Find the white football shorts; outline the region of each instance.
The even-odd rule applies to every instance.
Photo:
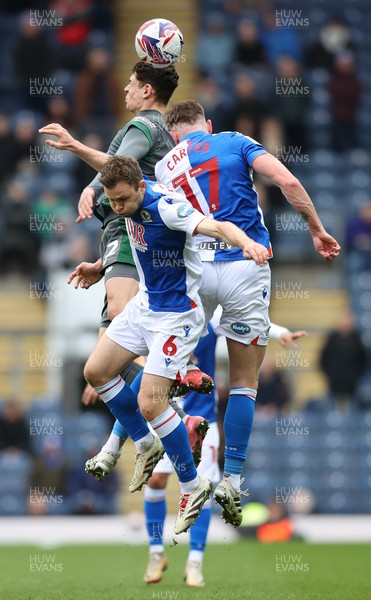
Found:
[[[117,344],[139,356],[147,356],[144,372],[172,379],[182,378],[186,375],[188,358],[195,348],[204,327],[204,313],[200,299],[196,307],[186,312],[155,312],[141,304],[138,294],[125,306],[123,311],[115,317],[105,332],[108,337]]]
[[[271,285],[270,268],[268,264],[259,267],[253,260],[243,260],[239,261],[227,261],[203,262],[203,268],[202,287],[199,291],[205,312],[206,324],[210,321],[216,308],[220,304],[222,308],[222,312],[219,325],[215,328],[217,333],[226,337],[240,342],[247,345],[255,344],[264,346],[268,344],[270,323],[268,311],[269,307]]]

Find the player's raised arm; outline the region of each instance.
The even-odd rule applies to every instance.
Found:
[[[108,154],[89,147],[76,140],[67,130],[57,123],[52,123],[39,129],[39,133],[56,136],[58,141],[51,139],[47,139],[46,142],[49,146],[62,150],[68,150],[72,152],[82,160],[99,172],[107,161],[109,157]]]
[[[276,158],[272,154],[266,153],[255,158],[253,162],[253,169],[258,173],[266,177],[280,188],[287,200],[308,224],[309,230],[313,240],[314,245],[318,253],[326,260],[330,261],[337,257],[340,251],[340,247],[336,240],[326,232],[314,206],[309,196],[304,188],[297,178]]]
[[[261,265],[265,264],[267,262],[269,255],[267,248],[260,244],[255,242],[250,238],[238,227],[232,223],[227,221],[223,222],[217,221],[213,219],[204,218],[197,226],[194,232],[196,234],[200,234],[221,239],[229,245],[242,249],[244,257],[254,260],[256,264]]]

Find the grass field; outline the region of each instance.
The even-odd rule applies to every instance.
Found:
[[[69,546],[52,549],[33,547],[0,547],[1,582],[0,587],[0,600],[9,600],[202,600],[367,600],[371,598],[371,545],[310,545],[303,542],[294,542],[277,545],[260,545],[254,542],[241,542],[231,545],[213,545],[208,548],[204,569],[204,573],[207,584],[204,589],[190,589],[181,581],[188,548],[183,545],[167,548],[170,564],[161,584],[147,585],[141,581],[147,557],[147,549],[142,546]]]

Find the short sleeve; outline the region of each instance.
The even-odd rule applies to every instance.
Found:
[[[158,204],[159,215],[165,224],[169,229],[182,231],[191,235],[193,235],[196,228],[205,218],[205,216],[194,208],[191,203],[184,199],[183,195],[177,194],[170,194],[172,195],[162,197]]]
[[[242,152],[249,166],[251,167],[253,162],[256,157],[260,155],[267,154],[268,152],[264,147],[251,137],[240,134],[238,135],[242,138],[241,140],[242,148]]]

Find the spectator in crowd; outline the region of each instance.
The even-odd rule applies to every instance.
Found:
[[[301,153],[305,146],[305,114],[309,101],[309,88],[306,84],[300,63],[295,60],[289,55],[282,55],[276,63],[276,75],[274,95],[271,100],[271,111],[277,119],[282,122],[284,129],[285,145],[300,148]]]
[[[334,330],[329,332],[324,345],[320,354],[320,366],[326,377],[331,400],[339,411],[350,407],[354,400],[353,396],[357,389],[360,379],[366,368],[367,358],[366,351],[359,334],[355,328],[354,317],[351,311],[347,310],[341,316],[337,326]]]
[[[292,27],[285,27],[278,16],[275,11],[266,11],[263,15],[263,29],[261,39],[267,59],[272,66],[276,65],[278,60],[283,56],[291,57],[296,62],[301,63],[303,59],[303,51],[300,37],[296,30]]]
[[[30,515],[43,515],[63,512],[63,505],[67,497],[68,462],[63,449],[61,436],[51,436],[49,435],[42,438],[42,447],[40,453],[35,457],[30,477],[30,487],[32,491],[30,495],[29,508]]]
[[[346,225],[345,234],[345,240],[348,257],[350,259],[353,271],[371,271],[371,200],[361,205],[356,215],[350,218]]]
[[[226,26],[229,31],[234,32],[238,24],[241,19],[242,9],[242,4],[243,0],[223,0],[223,15],[225,20]]]
[[[285,406],[290,403],[290,394],[288,386],[280,371],[276,367],[274,360],[266,355],[259,372],[259,382],[256,403],[256,410],[258,414],[270,417],[280,413]]]
[[[264,48],[259,36],[259,31],[255,21],[244,19],[238,23],[237,32],[237,39],[235,59],[237,62],[246,67],[260,67],[266,65],[266,60]]]
[[[216,81],[211,76],[202,78],[199,82],[196,95],[197,100],[204,108],[208,119],[211,119],[213,127],[213,131],[216,133],[223,131],[231,130],[233,127],[233,122],[231,122],[231,102],[224,98],[221,90]]]
[[[96,175],[96,171],[86,163],[84,161],[78,160],[75,167],[74,174],[78,189],[84,189],[92,180]],[[96,150],[105,152],[105,148],[101,137],[95,133],[89,133],[82,137],[81,142],[85,145]]]
[[[1,257],[3,268],[3,272],[9,273],[16,272],[23,274],[30,274],[35,272],[38,267],[38,252],[40,244],[37,234],[30,229],[30,207],[28,201],[27,191],[24,185],[14,180],[10,180],[0,203],[3,216],[3,230],[1,242]]]
[[[41,27],[33,26],[30,20],[30,12],[27,11],[21,14],[20,21],[20,35],[14,50],[14,63],[16,74],[18,75],[21,88],[22,100],[25,107],[40,110],[44,105],[47,98],[45,91],[46,86],[45,79],[49,77],[56,65],[55,52],[47,37],[46,33]],[[33,83],[29,80],[36,80]]]
[[[91,29],[91,21],[93,17],[93,0],[75,0],[71,3],[64,0],[53,0],[50,5],[50,9],[55,12],[56,17],[62,20],[62,24],[56,31],[56,38],[61,67],[73,71],[77,71],[83,68],[83,61],[84,51],[86,47]]]
[[[318,40],[307,49],[305,56],[305,64],[311,68],[323,68],[327,70],[332,70],[336,56],[345,51],[353,50],[350,31],[345,22],[340,19],[336,18],[330,21],[319,30]]]
[[[260,135],[259,140],[264,147],[271,153],[275,156],[279,158],[282,154],[284,147],[285,140],[284,139],[284,133],[283,129],[282,124],[278,119],[271,115],[268,115],[262,120],[260,130]]]
[[[22,409],[18,402],[13,399],[10,399],[6,401],[0,414],[0,451],[10,451],[17,450],[30,451],[30,432]]]
[[[72,129],[75,123],[72,106],[69,103],[64,96],[60,95],[49,99],[46,108],[46,116],[45,118],[47,122],[55,122],[60,123],[64,127],[68,129]]]
[[[71,205],[67,199],[59,196],[55,190],[51,188],[46,188],[33,206],[33,213],[40,225],[38,229],[41,240],[44,243],[50,240],[54,240],[56,236],[66,237],[70,228],[74,222],[75,218],[75,212]]]
[[[8,151],[9,159],[13,167],[13,171],[15,171],[18,163],[21,159],[26,158],[30,162],[31,149],[37,145],[37,125],[35,117],[33,113],[29,111],[22,111],[16,115],[13,135]]]
[[[241,72],[236,75],[233,88],[234,90],[235,102],[231,111],[233,122],[233,129],[259,140],[261,120],[267,115],[267,108],[264,102],[257,97],[256,89],[256,85],[253,79],[247,73]]]
[[[81,125],[88,119],[117,118],[120,113],[122,98],[119,81],[116,73],[111,64],[110,54],[106,48],[102,47],[93,47],[88,51],[86,68],[78,74],[76,82],[75,99],[74,103],[75,109],[76,121]]]
[[[361,205],[357,215],[348,220],[346,228],[346,248],[349,253],[356,252],[371,251],[371,200]]]
[[[355,71],[354,58],[350,52],[344,52],[336,57],[332,74],[329,81],[328,87],[330,95],[332,124],[332,148],[337,152],[344,152],[358,146],[357,131],[357,111],[359,106],[362,88],[361,83]]]
[[[199,39],[197,49],[197,64],[199,69],[203,75],[212,75],[219,76],[226,73],[229,68],[234,56],[235,48],[234,36],[226,31],[223,15],[218,13],[210,13],[207,18],[206,27]]]
[[[9,153],[9,149],[13,141],[13,137],[11,131],[11,125],[8,116],[4,114],[0,114],[0,154],[1,158],[0,165],[0,185],[4,183],[9,175],[13,167]]]

